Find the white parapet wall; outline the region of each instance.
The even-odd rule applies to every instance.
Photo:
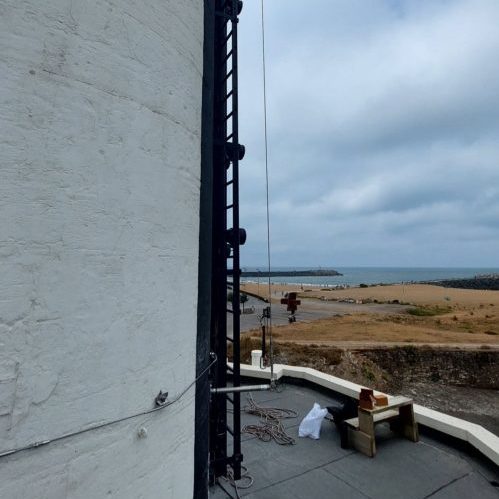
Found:
[[[113,0],[2,0],[0,10],[0,454],[152,408],[159,390],[168,391],[171,399],[193,381],[195,373],[198,267],[201,117],[203,54],[203,2],[199,0]],[[0,458],[0,498],[12,499],[182,498],[193,496],[194,392],[191,388],[179,402],[159,412]]]
[[[414,409],[417,422],[431,428],[448,435],[468,442],[494,463],[499,465],[499,437],[479,425],[415,404]],[[275,379],[286,377],[304,380],[350,397],[357,398],[362,386],[352,382],[309,368],[276,364],[274,368],[274,375]],[[241,365],[241,376],[270,380],[270,368],[262,369],[254,365]]]

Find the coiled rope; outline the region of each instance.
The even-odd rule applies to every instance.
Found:
[[[239,490],[242,489],[247,489],[252,486],[254,481],[253,477],[248,474],[247,468],[243,465],[241,465],[241,479],[236,482],[232,469],[229,466],[227,469],[227,476],[220,476],[218,479],[218,484],[224,491],[229,497],[232,497],[228,490],[221,483],[227,483],[234,488],[235,493],[237,499],[240,499]]]
[[[248,404],[242,408],[246,413],[258,416],[260,417],[260,423],[256,424],[247,425],[242,428],[242,433],[250,434],[265,442],[269,442],[273,440],[280,445],[294,445],[296,440],[287,434],[282,424],[283,419],[297,418],[297,412],[291,409],[268,407],[264,407],[256,404],[251,394],[248,398]]]

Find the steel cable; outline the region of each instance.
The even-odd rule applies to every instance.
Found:
[[[37,448],[75,436],[110,426],[139,417],[148,415],[163,410],[179,401],[202,376],[204,376],[217,361],[217,356],[213,354],[213,358],[209,365],[204,368],[199,375],[171,400],[167,400],[153,408],[145,410],[113,420],[95,424],[83,429],[75,431],[40,441],[34,442],[21,447],[0,452],[0,458],[12,455],[21,452]]]
[[[273,342],[272,331],[272,307],[271,284],[271,259],[270,236],[270,218],[269,195],[269,177],[268,154],[268,140],[267,117],[267,102],[266,79],[265,43],[264,5],[264,0],[261,0],[261,23],[262,45],[263,99],[264,123],[265,164],[266,203],[267,248],[268,272],[268,293],[269,315],[268,321],[269,327],[270,366],[270,382],[273,387],[275,383],[274,376]]]

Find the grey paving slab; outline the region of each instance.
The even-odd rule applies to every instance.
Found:
[[[422,435],[421,440],[423,443],[430,446],[444,451],[459,457],[465,460],[469,463],[473,470],[486,477],[490,481],[495,481],[499,482],[499,467],[490,461],[484,458],[480,458],[479,456],[471,457],[470,454],[461,448],[457,448],[448,443],[432,438],[427,435]]]
[[[242,447],[244,458],[244,464],[254,479],[253,490],[257,490],[275,483],[288,479],[347,456],[352,451],[341,449],[339,439],[339,435],[335,432],[322,432],[320,440],[313,440],[309,438],[296,438],[296,445],[288,446],[283,446],[273,442],[264,442],[254,439],[243,442]]]
[[[305,386],[284,384],[278,386],[278,390],[260,391],[250,392],[256,402],[275,402],[279,401],[284,404],[289,404],[297,400],[304,398],[312,400],[316,399],[318,402],[322,401],[325,403],[334,399],[334,397],[326,395],[326,394],[309,388]],[[247,395],[241,393],[241,402],[246,401]],[[269,381],[261,379],[258,384],[264,384]]]
[[[282,393],[270,392],[255,392],[254,398],[259,404],[269,407],[289,408],[298,411],[298,418],[284,421],[288,434],[296,438],[296,446],[281,446],[274,442],[262,442],[253,437],[243,435],[242,451],[244,455],[244,464],[255,480],[251,489],[240,491],[241,495],[248,498],[302,498],[309,499],[369,497],[373,499],[408,498],[475,498],[486,499],[499,496],[497,489],[490,484],[493,480],[499,481],[497,469],[452,446],[423,435],[422,440],[415,444],[392,433],[386,424],[377,426],[377,456],[372,459],[352,450],[341,449],[338,434],[333,424],[323,421],[320,441],[297,438],[299,422],[310,409],[315,401],[325,406],[335,398],[302,386],[286,385]],[[212,488],[210,497],[217,499],[228,497],[222,489]],[[243,422],[259,422],[257,417],[242,414]]]
[[[327,472],[321,469],[315,469],[304,474],[276,484],[260,490],[252,492],[240,493],[242,497],[249,499],[277,499],[281,498],[292,499],[301,499],[311,497],[310,496],[327,499],[333,497],[336,499],[365,499],[366,496]]]
[[[480,474],[473,472],[453,481],[442,488],[432,495],[431,498],[436,499],[470,499],[474,498],[485,499],[497,499],[499,496],[499,489],[492,486],[488,480]]]
[[[264,407],[275,407],[291,409],[298,413],[298,419],[302,418],[310,411],[315,401],[323,407],[330,405],[335,399],[320,392],[314,391],[306,387],[294,386],[290,388],[288,384],[281,393],[274,392],[270,392],[269,395],[274,394],[274,396],[267,398],[255,396],[256,392],[253,395],[255,402]],[[242,406],[247,405],[246,397],[242,397]]]
[[[379,446],[377,454],[373,459],[359,453],[355,453],[325,467],[327,471],[349,483],[374,499],[424,498],[450,482],[470,473],[472,470],[468,462],[458,457],[435,448],[419,443],[413,443],[407,440],[396,437],[384,440]]]
[[[298,428],[301,421],[312,408],[314,403],[317,402],[323,407],[330,405],[335,399],[319,392],[317,392],[305,387],[294,386],[290,387],[288,386],[281,392],[268,392],[266,397],[262,395],[264,392],[253,392],[254,401],[259,405],[266,408],[280,408],[291,409],[297,412],[297,417],[282,420],[283,426],[292,437],[297,438],[298,434]],[[255,424],[259,424],[260,418],[256,416],[242,412],[241,417],[242,425]],[[324,419],[322,426],[324,431],[336,431],[334,425]],[[243,408],[248,404],[246,396],[241,399],[241,404]],[[247,440],[254,437],[247,434],[243,434],[242,439]]]
[[[209,499],[228,499],[229,496],[227,494],[220,486],[216,485],[212,487],[210,487]],[[226,488],[230,491],[230,485]]]
[[[331,404],[335,399],[323,393],[306,388],[308,387],[296,386],[291,387],[286,384],[284,389],[281,393],[281,403],[299,412],[303,417],[312,407],[314,402],[318,403],[323,407]]]

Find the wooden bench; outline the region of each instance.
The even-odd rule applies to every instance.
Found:
[[[418,428],[414,417],[413,404],[412,399],[400,396],[390,398],[387,406],[377,406],[371,410],[358,408],[358,418],[354,418],[344,421],[348,429],[348,442],[357,450],[373,458],[376,454],[375,433],[375,426],[380,423],[385,422],[390,422],[390,426],[392,430],[398,431],[405,437],[414,442],[419,440]]]

